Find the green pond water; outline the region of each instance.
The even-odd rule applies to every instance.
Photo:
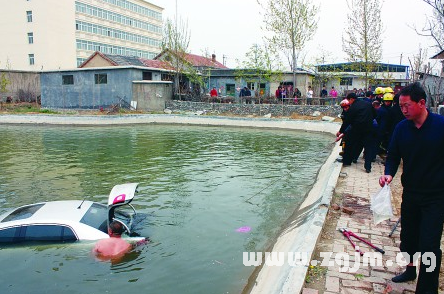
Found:
[[[140,182],[139,191],[133,203],[138,213],[137,233],[151,238],[151,243],[135,250],[118,263],[96,261],[90,253],[95,242],[78,242],[74,244],[0,247],[0,293],[34,294],[49,293],[240,293],[254,268],[242,266],[243,251],[262,251],[273,242],[285,221],[301,203],[313,184],[318,170],[329,155],[332,137],[315,133],[266,129],[149,125],[100,127],[20,126],[0,125],[0,214],[20,205],[49,200],[86,199],[106,203],[109,192],[114,185],[129,182]],[[235,230],[244,226],[252,227],[250,232],[242,233]]]

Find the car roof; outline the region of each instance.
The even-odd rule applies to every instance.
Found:
[[[60,222],[79,222],[94,202],[90,201],[84,201],[82,204],[82,200],[67,200],[63,201],[55,201],[38,203],[30,205],[23,206],[15,209],[5,214],[1,219],[2,220],[13,212],[23,208],[34,206],[41,206],[38,210],[34,212],[31,216],[19,218],[16,220],[9,221],[0,223],[0,226],[8,224],[27,223],[33,223],[37,222],[41,223],[50,222],[54,222],[56,219]]]
[[[34,221],[39,220],[47,219],[47,218],[63,220],[72,221],[80,221],[90,207],[94,203],[91,201],[84,201],[84,202],[76,200],[67,200],[65,201],[57,201],[47,202],[31,217]]]

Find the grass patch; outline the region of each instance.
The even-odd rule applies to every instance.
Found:
[[[306,284],[307,283],[311,283],[317,281],[325,276],[327,272],[327,267],[324,267],[319,264],[315,266],[310,265],[308,269],[307,275],[305,279]]]
[[[17,114],[33,114],[37,113],[48,114],[58,114],[59,112],[49,109],[42,109],[40,105],[35,103],[29,103],[23,102],[21,103],[15,103],[11,104],[7,103],[2,103],[0,109],[0,111],[4,113]]]

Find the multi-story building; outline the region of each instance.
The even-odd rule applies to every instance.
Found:
[[[0,37],[2,41],[0,48],[0,68],[5,68],[17,70],[50,70],[75,68],[89,57],[93,52],[98,51],[108,54],[135,56],[151,59],[160,53],[162,34],[162,8],[142,0],[0,0]]]

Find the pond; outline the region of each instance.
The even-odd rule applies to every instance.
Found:
[[[215,293],[240,293],[255,268],[242,266],[242,251],[263,251],[274,241],[286,220],[301,203],[313,184],[319,169],[329,155],[332,138],[324,134],[285,130],[148,124],[133,126],[94,127],[32,126],[0,126],[0,214],[20,205],[49,200],[86,199],[105,203],[113,185],[129,182],[140,182],[138,193],[133,203],[138,213],[137,233],[151,238],[151,243],[135,250],[118,263],[98,262],[89,254],[95,242],[79,242],[74,244],[0,247],[1,281],[1,293],[122,293]],[[252,228],[247,232],[238,231],[243,227]]]

